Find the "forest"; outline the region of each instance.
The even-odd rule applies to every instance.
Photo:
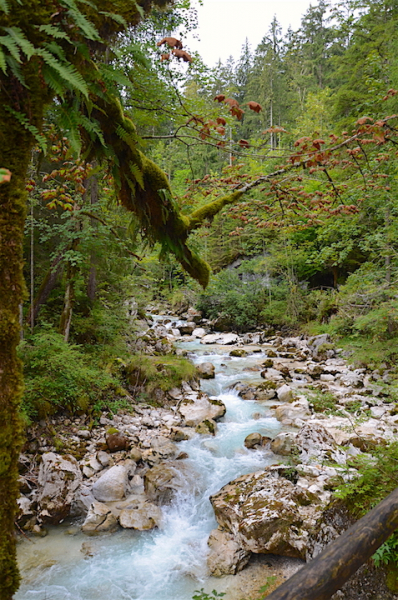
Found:
[[[0,580],[5,599],[11,598],[19,583],[13,538],[18,456],[29,428],[56,415],[86,414],[93,424],[102,411],[128,410],[132,400],[126,390],[126,367],[147,369],[145,377],[157,379],[150,357],[142,356],[136,333],[149,305],[167,306],[177,313],[194,306],[207,319],[215,320],[219,330],[241,334],[260,330],[310,336],[327,334],[355,366],[392,373],[384,389],[390,403],[398,404],[398,107],[398,3],[394,0],[319,0],[308,8],[297,31],[283,32],[276,18],[265,29],[262,41],[255,49],[247,39],[238,57],[208,68],[198,52],[190,52],[184,41],[197,25],[194,1],[183,0],[167,3],[160,0],[45,0],[0,0],[0,377],[2,430],[0,436]],[[190,365],[167,348],[162,354],[170,361],[170,387],[189,377]]]

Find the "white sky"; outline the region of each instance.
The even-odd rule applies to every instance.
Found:
[[[206,64],[213,67],[221,59],[223,63],[231,55],[236,59],[240,57],[241,49],[247,37],[253,51],[266,34],[275,14],[285,34],[290,24],[295,31],[299,28],[302,16],[311,4],[316,6],[317,0],[264,0],[203,0],[203,6],[198,6],[198,13],[199,27],[196,33],[200,36],[198,41],[192,37],[186,42],[186,49],[198,51]]]

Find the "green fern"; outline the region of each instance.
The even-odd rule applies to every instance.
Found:
[[[36,50],[32,43],[27,39],[25,35],[20,28],[16,27],[3,27],[4,31],[6,31],[13,40],[17,46],[19,46],[26,56],[27,56],[28,60],[36,53]]]
[[[28,90],[28,86],[26,84],[25,79],[22,73],[20,66],[19,61],[15,60],[13,56],[9,55],[7,56],[6,57],[6,62],[11,72],[14,76],[21,84],[23,86],[27,88]]]
[[[102,41],[95,27],[87,18],[78,8],[74,0],[60,0],[62,5],[68,8],[67,12],[82,33],[87,39],[95,41]]]
[[[45,33],[51,37],[57,39],[63,39],[69,42],[70,43],[72,43],[68,35],[63,31],[57,27],[50,24],[46,24],[48,25],[44,25],[38,26],[38,28],[41,32]]]
[[[81,74],[69,63],[62,63],[54,57],[54,55],[46,49],[41,48],[36,50],[36,54],[41,57],[44,61],[58,73],[64,81],[64,84],[81,92],[84,96],[88,97],[88,91],[87,86]]]
[[[19,63],[21,62],[21,57],[19,48],[17,44],[13,38],[8,35],[6,36],[0,36],[0,45],[4,46],[9,52],[12,58]]]
[[[6,74],[7,67],[6,58],[1,48],[0,49],[0,69]]]
[[[114,13],[112,13],[105,11],[100,11],[99,15],[100,14],[101,14],[111,19],[122,26],[126,29],[128,28],[127,22],[125,20],[122,16]]]
[[[129,165],[129,169],[135,180],[141,188],[142,189],[144,189],[144,181],[142,172],[136,164],[130,163]]]
[[[23,113],[16,111],[8,106],[4,108],[13,116],[17,119],[22,126],[32,134],[39,146],[43,153],[45,154],[47,150],[47,143],[46,138],[42,135],[40,133],[36,126],[32,125],[29,121],[27,117]]]
[[[9,6],[7,0],[0,0],[0,8],[5,14],[9,14]]]

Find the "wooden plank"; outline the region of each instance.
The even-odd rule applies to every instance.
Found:
[[[267,597],[267,600],[329,600],[358,569],[361,565],[367,561],[398,527],[398,487],[391,494],[332,543],[327,546],[325,550]]]

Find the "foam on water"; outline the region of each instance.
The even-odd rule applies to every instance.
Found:
[[[203,362],[203,357],[215,363],[218,373],[213,384],[219,399],[225,403],[228,412],[219,424],[216,437],[198,435],[179,444],[180,450],[188,453],[189,458],[184,462],[190,466],[192,474],[171,505],[163,508],[163,520],[159,529],[148,532],[125,530],[98,538],[89,538],[79,533],[73,537],[65,536],[62,528],[54,528],[48,537],[35,541],[34,561],[30,544],[21,544],[21,562],[24,579],[20,591],[15,595],[16,600],[107,600],[113,598],[127,600],[191,600],[194,591],[205,584],[207,574],[206,569],[207,541],[210,531],[217,526],[209,497],[237,476],[262,469],[274,459],[264,451],[247,450],[243,444],[245,437],[254,431],[273,438],[280,429],[279,421],[267,415],[267,408],[253,401],[243,400],[235,393],[227,391],[235,374],[226,375],[220,372],[224,356],[216,355],[195,357],[195,362]],[[93,556],[86,559],[80,551],[83,542],[93,545]],[[245,359],[239,359],[241,366]]]

